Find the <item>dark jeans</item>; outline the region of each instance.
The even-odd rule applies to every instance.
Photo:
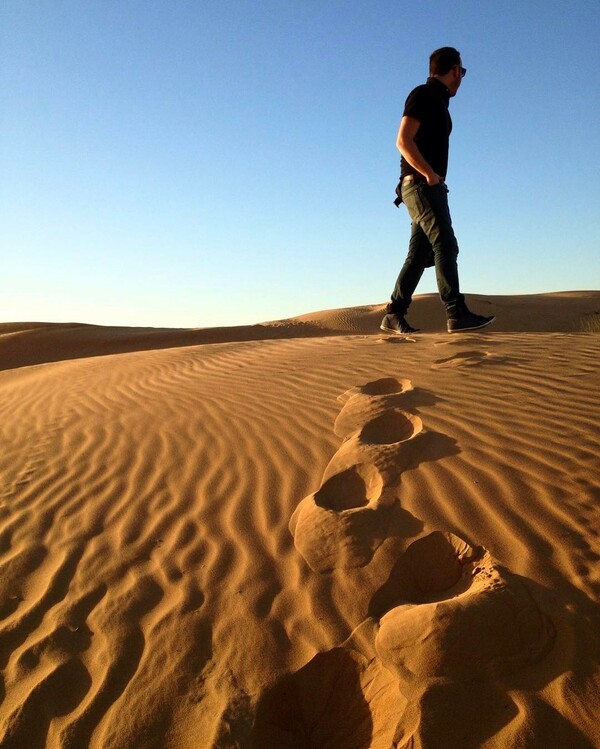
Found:
[[[402,197],[412,221],[411,234],[407,256],[396,283],[392,296],[391,309],[398,314],[405,315],[411,303],[413,294],[427,265],[428,257],[432,249],[435,259],[436,278],[440,297],[445,305],[448,318],[456,318],[464,306],[464,298],[459,289],[459,282],[457,260],[459,249],[453,229],[448,203],[448,189],[444,183],[430,187],[424,182],[410,182],[402,185]]]

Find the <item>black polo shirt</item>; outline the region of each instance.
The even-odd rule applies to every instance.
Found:
[[[422,155],[436,173],[445,179],[448,165],[449,139],[452,128],[452,122],[448,108],[450,96],[447,87],[436,78],[429,78],[426,83],[415,88],[408,96],[405,105],[403,116],[415,118],[420,122],[420,126],[415,137],[415,141]],[[401,179],[410,174],[420,174],[401,155]]]

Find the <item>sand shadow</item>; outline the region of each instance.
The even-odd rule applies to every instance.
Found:
[[[341,647],[317,655],[305,666],[295,673],[284,677],[265,693],[258,702],[251,745],[255,749],[270,747],[281,749],[318,749],[322,747],[337,746],[347,749],[369,749],[373,730],[372,716],[361,685],[361,678],[368,666],[366,659],[358,653]]]
[[[2,749],[21,749],[25,746],[29,749],[45,749],[50,722],[56,717],[66,715],[78,707],[92,686],[92,679],[90,674],[79,658],[73,658],[59,665],[28,693],[19,709],[11,718],[9,728],[2,741]]]
[[[458,583],[462,575],[463,567],[454,549],[448,540],[448,535],[440,531],[436,531],[414,541],[400,553],[389,574],[387,579],[372,597],[368,607],[368,616],[379,619],[394,607],[403,603],[421,601],[426,593],[449,591]],[[404,515],[410,514],[400,508],[394,508],[394,519],[389,523],[392,536],[397,522],[401,528],[406,522]],[[420,523],[422,529],[423,523],[410,515],[415,521]]]
[[[375,551],[389,535],[390,502],[394,502],[393,495],[384,491],[383,478],[375,466],[367,463],[357,463],[329,476],[316,492],[304,498],[297,507],[290,520],[289,527],[297,550],[313,570],[320,573],[330,572],[336,568],[351,568],[364,566],[370,561]]]

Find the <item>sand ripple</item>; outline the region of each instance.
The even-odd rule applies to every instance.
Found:
[[[598,337],[562,334],[498,334],[492,342],[466,338],[445,351],[443,335],[423,336],[409,346],[380,346],[377,336],[357,335],[237,342],[79,358],[0,372],[0,743],[3,747],[94,748],[298,746],[298,736],[312,735],[318,746],[380,749],[435,741],[457,723],[479,722],[470,746],[586,746],[598,739],[598,601],[600,597],[598,514]],[[464,673],[479,680],[478,697],[465,693]],[[455,642],[468,654],[459,664],[451,659]],[[278,743],[260,743],[260,736],[277,736]],[[31,328],[39,342],[45,330]]]

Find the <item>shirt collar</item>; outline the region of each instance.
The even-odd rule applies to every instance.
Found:
[[[447,104],[449,103],[450,95],[449,89],[437,78],[433,77],[429,77],[427,80],[427,85],[430,85],[440,92]]]

